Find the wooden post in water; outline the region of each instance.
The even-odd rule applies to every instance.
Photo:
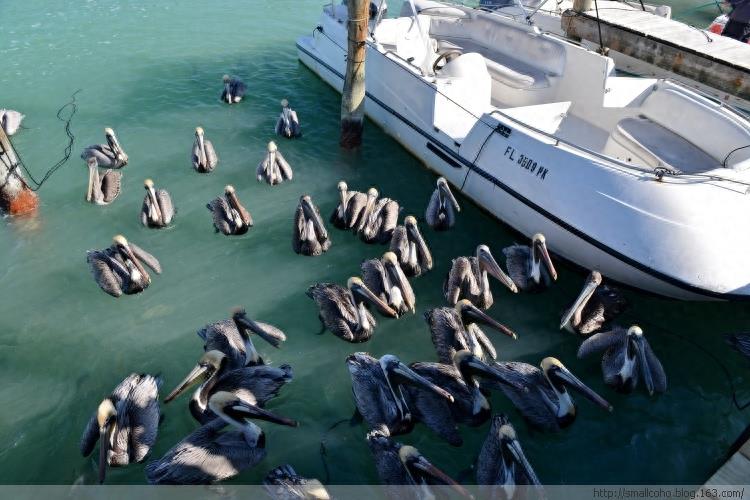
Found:
[[[346,71],[342,95],[341,110],[341,125],[340,146],[349,149],[361,146],[364,120],[365,80],[365,64],[366,40],[368,32],[369,10],[370,0],[348,0],[348,46]]]
[[[593,9],[593,0],[573,0],[573,10],[577,12],[584,12]]]
[[[0,210],[12,215],[18,215],[35,211],[38,206],[38,196],[28,186],[22,175],[20,169],[17,165],[19,160],[11,143],[2,126],[0,126]]]

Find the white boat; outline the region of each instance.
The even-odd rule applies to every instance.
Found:
[[[446,178],[466,196],[524,235],[544,232],[551,251],[583,267],[598,270],[610,279],[663,295],[686,299],[744,299],[750,297],[750,122],[734,110],[671,81],[615,76],[613,60],[556,36],[481,10],[465,8],[463,17],[439,17],[422,15],[383,19],[372,23],[366,51],[366,114],[429,167]],[[326,5],[314,33],[297,39],[299,59],[338,91],[342,91],[346,49],[346,7]]]

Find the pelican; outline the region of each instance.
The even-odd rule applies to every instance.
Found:
[[[21,122],[26,116],[17,111],[6,109],[0,109],[0,125],[8,136],[13,136],[21,126]]]
[[[205,353],[199,360],[197,364],[183,380],[164,400],[165,404],[170,402],[191,386],[200,382],[200,386],[192,396],[189,406],[190,412],[197,421],[203,424],[217,417],[208,404],[211,395],[222,391],[229,392],[245,399],[253,398],[253,403],[262,408],[270,400],[277,396],[281,387],[293,379],[292,368],[288,365],[282,365],[277,368],[263,365],[246,367],[229,370],[227,358],[222,352],[214,350]]]
[[[399,204],[395,201],[388,198],[380,198],[374,205],[360,231],[360,235],[362,240],[367,243],[378,243],[383,244],[389,242],[397,225],[399,212]]]
[[[289,103],[287,99],[282,99],[280,103],[282,107],[282,110],[275,127],[275,133],[288,139],[301,137],[302,134],[299,120],[296,112],[289,107]]]
[[[430,250],[427,245],[418,228],[416,218],[410,215],[404,218],[404,225],[398,225],[394,230],[391,239],[390,250],[395,253],[404,272],[408,277],[418,276],[432,269],[433,265],[433,260]]]
[[[382,483],[388,485],[397,485],[416,486],[420,488],[399,488],[397,497],[417,498],[421,499],[434,497],[427,485],[436,484],[450,486],[453,491],[468,499],[472,497],[465,489],[439,469],[429,462],[416,448],[396,442],[391,439],[387,429],[381,428],[369,432],[366,437],[368,445],[373,457],[378,474]]]
[[[316,479],[308,479],[298,475],[291,465],[285,464],[274,469],[267,474],[263,481],[266,490],[270,497],[276,500],[328,500],[331,498],[329,493],[321,482]]]
[[[359,220],[360,215],[367,204],[367,195],[363,193],[355,191],[349,191],[346,181],[340,181],[337,186],[340,196],[340,200],[339,204],[331,215],[330,220],[333,225],[340,229],[352,229]]]
[[[450,229],[455,223],[456,212],[460,212],[460,207],[449,187],[448,183],[444,177],[440,177],[437,181],[437,186],[431,197],[425,213],[427,224],[435,230],[440,231],[444,231]]]
[[[105,129],[105,136],[107,144],[92,145],[85,148],[81,155],[82,159],[87,160],[92,157],[96,158],[99,166],[107,168],[113,168],[118,169],[128,164],[128,157],[123,150],[115,134],[113,129],[109,127]]]
[[[208,484],[230,478],[255,465],[265,457],[265,433],[249,419],[259,419],[280,425],[297,426],[297,422],[259,408],[252,399],[226,392],[218,392],[212,396],[208,403],[212,411],[219,417],[207,423],[190,434],[173,447],[159,460],[149,463],[145,469],[147,479],[150,484]],[[228,432],[220,432],[228,425],[236,429]]]
[[[453,260],[451,268],[444,283],[443,289],[447,302],[454,307],[460,299],[465,298],[469,300],[478,307],[485,309],[490,308],[494,302],[488,279],[488,274],[494,277],[507,287],[514,293],[519,292],[516,286],[509,276],[504,273],[492,255],[488,247],[482,244],[477,247],[475,256],[469,257],[459,257]]]
[[[127,295],[140,293],[150,285],[152,279],[142,264],[145,264],[155,272],[161,275],[161,267],[159,261],[152,255],[134,244],[127,241],[124,236],[118,235],[113,238],[113,246],[103,250],[87,250],[87,261],[94,279],[103,291],[115,297],[119,297],[123,293]]]
[[[80,444],[80,450],[83,456],[88,457],[99,441],[99,459],[98,478],[100,484],[104,482],[106,471],[106,465],[115,466],[122,466],[143,461],[156,441],[160,416],[158,400],[158,389],[161,384],[161,380],[150,375],[133,373],[118,384],[109,396],[102,400],[93,416],[89,420],[83,433]]]
[[[602,275],[597,271],[591,271],[584,284],[582,291],[569,309],[563,314],[560,324],[560,329],[565,329],[573,333],[578,333],[582,335],[588,335],[601,329],[604,324],[618,316],[627,307],[627,302],[619,290],[602,283]]]
[[[735,350],[744,356],[750,358],[750,335],[746,334],[733,334],[725,336],[725,342],[729,345]]]
[[[605,383],[613,387],[620,392],[629,393],[633,391],[637,385],[639,374],[643,381],[650,396],[654,391],[664,393],[667,388],[667,378],[661,363],[654,353],[639,326],[634,325],[627,329],[616,327],[612,331],[596,333],[585,340],[578,349],[578,359],[597,353],[604,352],[601,364]]]
[[[405,398],[404,388],[408,386],[413,386],[413,391],[425,391],[434,394],[436,398],[452,403],[454,399],[447,391],[422,377],[405,365],[395,355],[387,354],[377,359],[364,352],[358,352],[348,356],[346,360],[352,383],[352,390],[358,412],[371,429],[386,426],[391,435],[403,434],[411,431],[414,425],[411,411]]]
[[[325,252],[330,248],[331,242],[329,238],[318,209],[314,204],[309,195],[302,196],[295,212],[292,246],[295,253],[311,256],[317,256]]]
[[[267,152],[264,158],[259,164],[256,170],[256,174],[258,182],[264,181],[271,185],[279,184],[286,180],[292,180],[293,176],[293,172],[291,167],[276,146],[275,142],[269,141],[267,148]]]
[[[118,197],[121,191],[121,172],[111,169],[106,170],[103,176],[99,175],[98,161],[95,156],[90,156],[87,160],[87,164],[89,172],[86,199],[87,202],[99,205],[108,205]]]
[[[204,341],[204,351],[208,352],[214,350],[222,352],[227,358],[227,369],[232,370],[246,366],[265,365],[264,361],[260,356],[251,339],[251,335],[260,337],[275,348],[279,348],[286,339],[285,333],[273,325],[253,320],[248,317],[244,308],[238,308],[232,311],[232,318],[206,325],[197,332],[198,336]]]
[[[452,308],[434,308],[424,312],[424,317],[430,328],[432,342],[437,352],[439,362],[447,364],[453,363],[453,357],[457,351],[467,349],[483,361],[495,360],[497,356],[494,346],[478,325],[480,323],[508,336],[515,340],[518,336],[512,330],[489,316],[466,299],[462,299]]]
[[[226,185],[224,191],[224,197],[218,197],[207,204],[207,207],[212,214],[213,222],[216,232],[220,232],[226,235],[241,235],[246,233],[253,224],[253,220],[250,213],[240,202],[232,185]]]
[[[504,372],[507,379],[516,381],[518,385],[525,386],[529,391],[521,391],[511,386],[503,385],[499,387],[531,425],[546,431],[557,431],[572,424],[576,416],[576,407],[567,388],[568,387],[577,391],[597,405],[611,412],[613,408],[609,403],[578,379],[556,358],[548,357],[543,359],[540,365],[541,369],[522,362],[497,362],[494,367]]]
[[[396,255],[392,252],[386,252],[381,259],[371,259],[363,261],[361,265],[363,280],[366,286],[383,301],[387,303],[400,316],[408,312],[415,313],[415,296],[411,286],[400,266]]]
[[[153,181],[147,178],[144,182],[144,187],[146,191],[141,211],[141,222],[145,227],[160,228],[166,227],[170,225],[175,214],[174,207],[169,193],[164,189],[155,190]]]
[[[191,158],[192,164],[195,170],[201,173],[208,173],[213,171],[217,165],[219,160],[211,141],[204,138],[204,131],[202,127],[195,128],[195,140],[192,149]]]
[[[541,490],[541,483],[529,462],[517,438],[516,433],[507,416],[501,414],[493,416],[490,429],[480,451],[476,466],[477,485],[495,485],[486,492],[484,488],[480,490],[489,494],[488,498],[513,498],[517,492],[517,486],[534,486]],[[522,498],[526,495],[518,494]]]
[[[354,230],[355,233],[361,234],[368,223],[370,219],[370,215],[373,213],[379,194],[375,188],[372,187],[367,190],[365,204],[360,210],[357,217],[353,217],[350,221],[350,228]]]
[[[378,297],[358,277],[351,277],[347,282],[347,289],[332,283],[319,283],[312,286],[307,290],[307,295],[315,301],[319,309],[319,317],[324,327],[340,338],[349,342],[358,343],[369,340],[376,325],[375,319],[365,306],[366,302],[375,306],[381,314],[392,317],[397,317],[397,312]]]
[[[237,77],[231,77],[228,75],[223,75],[223,81],[224,87],[220,99],[229,104],[239,103],[244,97],[246,90],[245,84]]]
[[[528,292],[534,292],[543,290],[550,286],[553,281],[557,280],[557,274],[547,249],[545,237],[538,233],[532,236],[531,246],[515,244],[503,249],[509,276],[520,290]]]

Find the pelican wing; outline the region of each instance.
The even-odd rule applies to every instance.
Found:
[[[397,225],[400,208],[397,202],[393,200],[388,200],[388,201],[383,208],[380,215],[381,223],[379,228],[378,241],[381,243],[387,243],[391,238],[393,232]]]
[[[135,256],[141,261],[158,274],[161,274],[162,269],[158,260],[151,254],[147,252],[140,247],[130,242],[129,244]]]
[[[245,397],[250,400],[255,399],[257,405],[262,407],[277,395],[283,386],[293,379],[293,371],[290,365],[285,364],[278,367],[262,365],[241,368],[229,371],[218,380],[211,392],[225,391],[232,392],[241,397]]]
[[[141,462],[150,451],[156,440],[160,416],[160,411],[158,401],[158,389],[161,384],[161,380],[150,375],[140,374],[136,385],[132,388],[128,400],[127,410],[130,426],[130,434],[129,438],[130,456],[134,462]]]
[[[349,229],[358,228],[365,224],[367,215],[366,215],[365,210],[367,203],[367,195],[360,192],[350,192],[350,196],[347,205],[347,210],[346,221],[347,219]]]
[[[209,172],[214,170],[218,163],[219,159],[217,154],[213,146],[211,141],[204,139],[204,144],[206,155],[206,161],[205,170]]]
[[[457,350],[469,349],[463,335],[463,325],[456,311],[452,308],[447,308],[435,308],[427,311],[423,314],[430,328],[432,342],[436,350],[439,362],[447,364],[453,364],[453,356]]]
[[[99,166],[107,168],[112,167],[116,167],[116,163],[115,160],[116,156],[110,146],[105,144],[90,145],[84,149],[81,155],[81,159],[87,160],[92,157],[96,158]]]
[[[202,153],[198,139],[196,138],[193,144],[191,155],[191,161],[194,169],[200,172],[204,171],[205,159]]]
[[[119,171],[111,170],[107,170],[107,171],[102,178],[101,185],[105,203],[110,203],[116,199],[120,193],[121,189],[121,174]]]
[[[364,260],[361,264],[362,277],[365,284],[373,293],[387,303],[390,290],[390,283],[384,266],[379,259]]]
[[[403,266],[408,264],[409,250],[409,242],[407,232],[405,226],[399,224],[394,230],[391,239],[389,250],[396,254],[399,260],[399,263]]]
[[[293,229],[294,227],[292,242],[292,246],[295,253],[300,254],[302,251],[302,241],[301,237],[302,233],[305,229],[305,219],[302,206],[298,205],[295,211]]]
[[[204,341],[204,351],[218,350],[227,356],[229,369],[241,368],[245,365],[246,357],[246,350],[245,341],[240,334],[233,320],[223,320],[206,325],[197,332],[198,336]]]
[[[557,397],[549,387],[541,370],[529,364],[520,362],[496,362],[493,366],[502,372],[506,380],[513,381],[528,388],[528,393],[505,384],[495,384],[490,387],[501,390],[504,394],[514,405],[526,420],[535,426],[547,430],[555,430],[559,428],[556,417],[545,402],[545,398],[555,402]]]
[[[453,446],[460,446],[464,443],[457,427],[452,408],[449,402],[433,393],[413,387],[408,387],[409,401],[409,407],[413,409],[416,418],[423,423],[439,436]],[[456,390],[463,396],[469,393],[466,387],[460,380],[460,376],[453,366],[440,363],[415,363],[409,366],[417,373],[455,396]],[[452,405],[459,404],[467,398],[458,397]],[[461,384],[464,388],[458,388]]]
[[[516,244],[511,246],[507,247],[502,250],[506,258],[506,265],[508,270],[508,274],[519,289],[524,290],[529,287],[529,264],[531,257],[530,247]]]
[[[656,356],[647,340],[644,339],[644,346],[646,361],[648,364],[651,371],[652,380],[654,385],[654,390],[658,392],[666,392],[667,388],[667,376],[661,363]]]
[[[168,192],[164,189],[158,189],[156,192],[157,199],[162,215],[163,219],[162,223],[165,225],[169,225],[171,222],[175,214],[175,209],[171,197]]]
[[[495,348],[491,341],[487,336],[482,329],[475,324],[471,324],[468,328],[471,330],[471,334],[475,336],[478,343],[489,360],[495,360],[497,357],[497,353]]]
[[[352,385],[352,391],[357,409],[371,429],[384,423],[392,432],[401,422],[401,418],[392,393],[389,388],[388,383],[377,360],[367,355],[359,354],[359,356],[366,356],[367,363],[360,362],[348,364]]]
[[[276,153],[276,162],[281,174],[284,179],[289,180],[293,180],[293,172],[291,167],[279,150]]]
[[[147,193],[143,201],[140,216],[141,221],[142,225],[146,227],[150,227],[149,220],[149,215],[151,208],[151,202],[150,197]]]
[[[232,226],[229,221],[230,208],[224,197],[218,197],[207,204],[207,208],[211,211],[214,225],[217,232],[221,232],[225,235],[230,235],[233,231]]]
[[[87,260],[91,272],[95,280],[103,291],[114,297],[118,297],[122,295],[123,278],[118,273],[114,272],[111,266],[112,259],[104,252],[96,250],[87,251]]]
[[[355,333],[353,329],[359,322],[356,306],[352,301],[349,291],[339,285],[327,283],[320,283],[310,287],[306,294],[315,300],[319,308],[319,314],[326,328],[336,335],[349,342],[365,341],[370,337],[371,332],[361,332],[359,337],[355,339]],[[374,317],[366,310],[370,324],[375,328],[376,324]]]
[[[98,441],[100,436],[100,432],[96,412],[94,412],[83,431],[80,442],[80,449],[81,453],[84,457],[88,457],[92,452]]]
[[[439,190],[437,187],[433,192],[428,203],[425,214],[426,221],[429,226],[434,228],[434,227],[438,226],[441,222],[439,218],[440,210]]]
[[[243,98],[245,94],[246,90],[246,86],[242,80],[235,78],[233,78],[230,83],[230,86],[233,97]]]
[[[281,343],[285,342],[287,337],[284,332],[275,326],[267,323],[259,322],[254,322],[253,327],[250,328],[252,332],[264,339],[269,344],[276,348],[280,347]]]
[[[454,259],[450,270],[444,285],[444,291],[447,302],[453,307],[461,298],[479,294],[478,292],[474,277],[474,272],[469,258],[465,257],[459,257]]]
[[[627,331],[624,329],[616,326],[613,330],[604,332],[597,333],[586,339],[579,347],[577,357],[581,359],[592,354],[604,352],[605,351],[612,347],[622,343],[625,341]]]

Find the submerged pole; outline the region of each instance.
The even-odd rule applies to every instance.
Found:
[[[1,125],[0,128],[0,210],[10,215],[17,215],[34,212],[38,206],[38,196],[28,186],[18,166],[19,161],[12,144]]]
[[[349,149],[361,146],[364,120],[365,78],[365,64],[366,40],[368,32],[369,10],[370,0],[348,0],[348,42],[346,71],[342,95],[341,110],[341,125],[340,146]]]

